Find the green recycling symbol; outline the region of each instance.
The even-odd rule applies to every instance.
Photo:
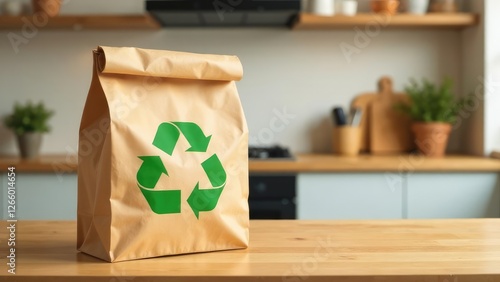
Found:
[[[160,214],[173,214],[181,212],[181,190],[156,190],[155,187],[163,173],[168,176],[168,172],[159,156],[138,156],[143,162],[137,173],[137,184],[153,212]],[[159,125],[154,140],[152,144],[159,149],[171,156],[173,153],[181,134],[185,137],[191,147],[185,151],[189,153],[206,152],[212,136],[206,136],[198,125],[192,122],[164,122]],[[214,154],[201,163],[202,167],[210,182],[213,187],[206,189],[200,189],[198,181],[187,200],[196,217],[199,218],[199,213],[213,210],[217,205],[219,199],[225,186],[227,176],[221,162],[216,154]]]

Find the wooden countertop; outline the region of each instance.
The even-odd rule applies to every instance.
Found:
[[[298,155],[295,161],[275,161],[271,160],[257,161],[251,161],[249,165],[250,171],[256,173],[291,172],[289,173],[300,172],[398,172],[402,171],[411,172],[500,172],[500,160],[489,158],[473,156],[453,155],[442,158],[429,158],[418,155],[389,155],[385,156],[363,155],[355,157],[346,157],[331,155],[325,155],[305,154],[303,155]]]
[[[500,219],[465,219],[457,220],[347,221],[251,221],[250,248],[242,250],[183,255],[114,263],[108,263],[76,251],[76,222],[18,221],[16,228],[16,275],[8,274],[5,259],[8,247],[4,239],[0,247],[0,252],[4,258],[0,268],[0,280],[7,278],[20,282],[37,281],[97,281],[174,281],[178,282],[191,281],[219,282],[250,281],[268,282],[297,281],[343,281],[350,282],[373,281],[396,282],[415,282],[500,281]],[[4,226],[0,231],[1,239],[7,237],[7,230]]]
[[[392,155],[384,156],[362,155],[355,157],[345,157],[332,155],[310,154],[298,154],[295,160],[250,160],[249,165],[250,172],[255,173],[289,173],[312,172],[398,172],[402,171],[419,172],[500,172],[500,159],[495,159],[475,156],[451,155],[444,158],[428,158],[417,155]],[[17,172],[49,173],[57,172],[76,173],[77,169],[77,158],[73,155],[66,156],[44,156],[35,160],[22,160],[12,157],[5,158],[0,158],[0,171],[6,171],[9,166],[15,166]]]

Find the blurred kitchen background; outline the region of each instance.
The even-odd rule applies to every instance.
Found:
[[[47,106],[55,110],[56,114],[51,122],[53,130],[44,141],[42,150],[46,153],[63,153],[77,147],[78,126],[91,77],[91,50],[98,45],[123,46],[222,54],[236,54],[241,60],[245,70],[244,79],[237,84],[246,113],[253,143],[265,145],[279,143],[290,147],[292,151],[326,153],[331,150],[330,118],[329,114],[333,105],[348,106],[355,95],[376,90],[376,82],[383,74],[393,77],[395,89],[402,90],[410,78],[426,78],[438,82],[445,76],[450,76],[456,83],[456,91],[461,95],[472,92],[479,83],[487,64],[480,26],[463,30],[449,29],[393,29],[381,27],[378,35],[369,38],[369,43],[347,59],[339,47],[344,42],[355,46],[356,31],[352,28],[341,30],[290,30],[284,25],[264,28],[243,27],[239,28],[211,28],[203,27],[138,30],[127,29],[119,30],[49,30],[42,28],[26,43],[20,43],[17,55],[8,38],[10,32],[21,33],[22,29],[4,30],[0,33],[1,62],[0,79],[2,90],[0,115],[9,114],[15,101],[43,100]],[[144,14],[144,2],[137,0],[84,1],[72,0],[62,6],[61,14]],[[295,116],[283,131],[271,134],[259,133],[264,128],[268,128],[275,111],[285,110]],[[467,131],[462,139],[456,133],[450,145],[450,150],[462,150],[478,153],[485,150],[468,146],[469,138],[482,138]],[[0,154],[15,154],[15,137],[2,127],[0,135]],[[369,11],[368,1],[358,1],[362,10]],[[364,31],[364,25],[357,27]]]
[[[357,15],[352,16],[353,22],[342,28],[332,24],[330,28],[291,28],[284,23],[263,27],[208,27],[204,26],[145,28],[107,26],[85,29],[85,22],[58,28],[33,25],[34,18],[29,14],[13,19],[0,14],[0,114],[2,118],[11,113],[14,102],[41,101],[56,113],[50,121],[52,131],[44,136],[41,156],[58,155],[65,157],[77,154],[78,127],[91,78],[92,60],[90,51],[99,45],[135,47],[205,53],[238,55],[244,67],[244,79],[237,84],[250,131],[250,146],[271,146],[277,144],[287,148],[295,159],[288,162],[299,162],[303,154],[309,168],[274,168],[272,163],[250,165],[255,205],[263,217],[278,218],[292,210],[290,217],[310,219],[333,218],[347,219],[433,217],[500,217],[500,192],[497,180],[500,164],[488,157],[500,143],[500,115],[498,98],[500,83],[500,2],[493,0],[473,0],[469,1],[453,1],[463,18],[446,24],[447,18],[432,20],[428,27],[424,20],[397,27],[378,23],[376,17],[371,14],[374,22],[356,21]],[[427,167],[408,169],[406,157],[368,159],[369,154],[355,159],[325,159],[332,155],[332,108],[338,105],[347,109],[357,95],[377,91],[377,82],[383,76],[390,76],[395,92],[402,92],[411,78],[426,78],[434,84],[449,76],[454,82],[453,91],[458,98],[474,93],[477,103],[461,121],[462,125],[453,131],[447,150],[450,154],[462,156],[457,159],[432,161]],[[20,218],[76,219],[76,175],[71,163],[64,163],[69,172],[61,172],[56,168],[26,170],[20,173],[18,185]],[[59,15],[146,15],[145,2],[138,0],[64,0]],[[0,128],[0,156],[18,155],[15,135],[2,124]],[[357,0],[357,13],[371,15],[369,0]],[[277,196],[269,193],[270,187],[282,187],[285,182],[291,190]],[[220,0],[227,7],[226,16],[239,11],[236,2]],[[311,3],[303,0],[299,12],[311,12]],[[278,117],[284,125],[276,129],[271,122]],[[314,171],[314,163],[329,162]],[[0,2],[6,14],[8,0]],[[336,163],[346,162],[346,167],[337,168]],[[364,164],[373,168],[356,169]],[[312,154],[321,159],[307,159]]]

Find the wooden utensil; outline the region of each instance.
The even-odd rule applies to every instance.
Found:
[[[393,93],[392,86],[392,80],[388,77],[384,77],[379,80],[379,93],[377,97],[370,102],[369,107],[369,126],[370,152],[373,154],[384,154],[408,152],[414,148],[414,144],[411,131],[411,121],[409,117],[397,111],[394,106],[398,103],[409,103],[408,96],[403,93]]]

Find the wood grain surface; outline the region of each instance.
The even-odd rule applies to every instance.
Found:
[[[249,171],[252,173],[267,173],[288,172],[292,173],[307,172],[396,172],[404,171],[425,172],[500,172],[500,159],[473,156],[457,155],[450,155],[443,158],[429,158],[419,155],[393,155],[385,156],[361,155],[354,157],[346,157],[327,154],[299,154],[294,161],[284,160],[249,160]],[[6,172],[9,166],[16,166],[16,172],[29,173],[76,173],[77,169],[77,157],[72,155],[66,156],[44,156],[39,159],[28,161],[13,157],[4,158],[0,158],[0,172]]]
[[[409,282],[423,281],[444,282],[465,282],[500,281],[500,219],[466,219],[456,220],[345,221],[252,221],[250,234],[251,240],[249,249],[156,258],[116,263],[108,263],[76,251],[76,222],[21,221],[17,223],[16,236],[17,271],[15,275],[8,274],[5,262],[0,268],[0,281],[17,281],[21,282],[36,281],[181,281],[230,282],[237,281],[334,281],[358,282],[362,281]],[[2,243],[0,250],[3,257],[8,253],[5,241],[7,234],[5,221],[0,232]]]

